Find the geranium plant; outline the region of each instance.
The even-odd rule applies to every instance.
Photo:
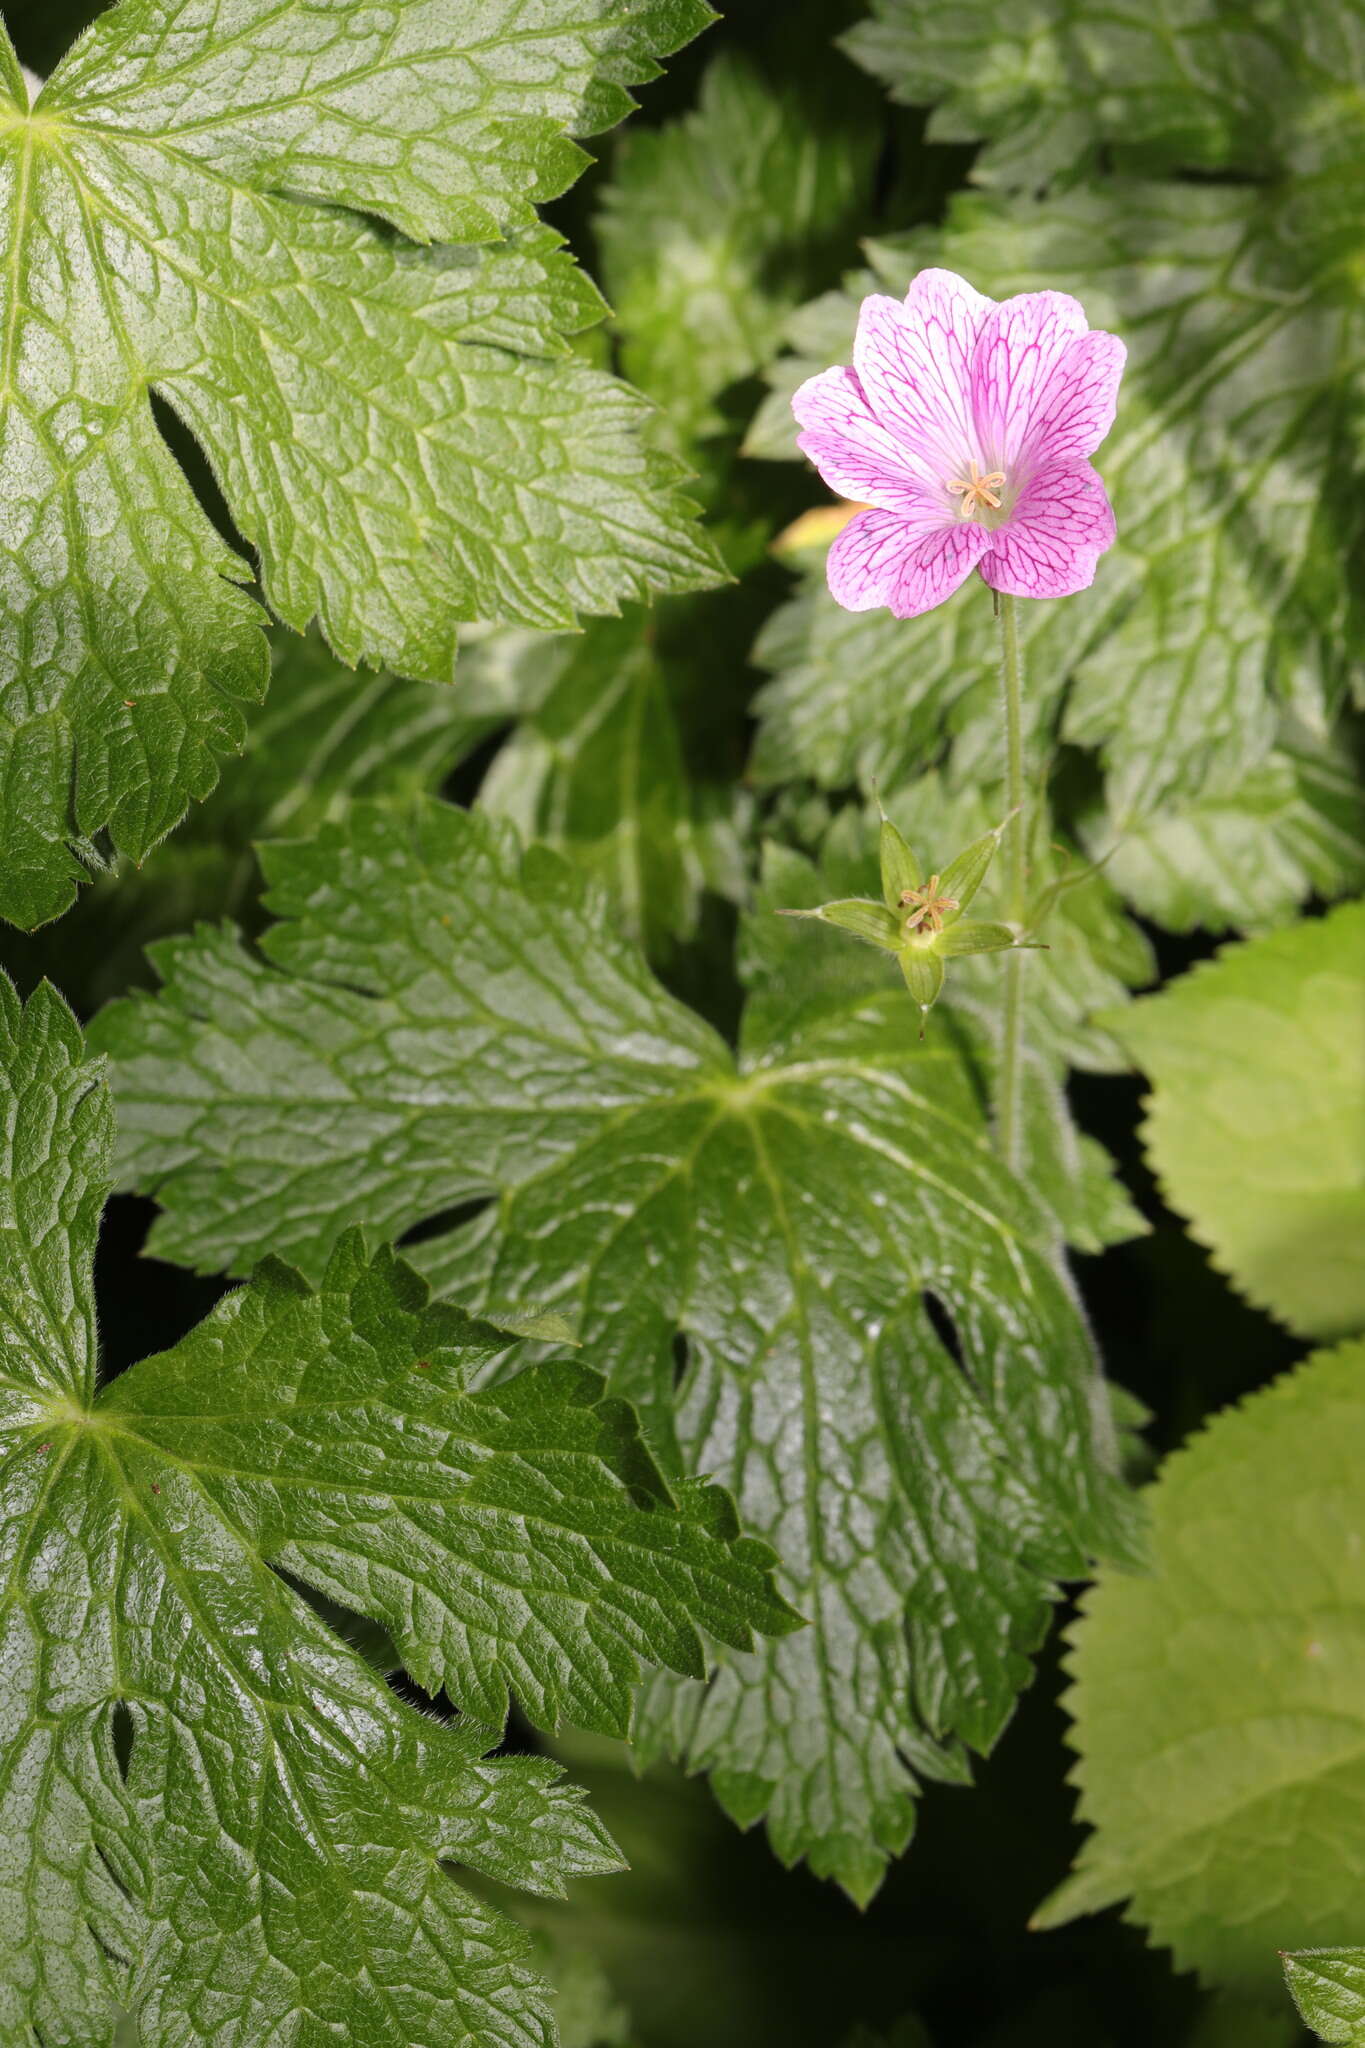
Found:
[[[901,0],[711,9],[689,0],[12,0],[0,25],[0,484],[0,2048],[1046,2048],[1268,2048],[1365,2039],[1365,1353],[1365,819],[1359,760],[1361,26],[1353,0],[1302,10],[1195,0],[1162,11]]]
[[[927,269],[913,278],[902,305],[877,294],[863,300],[854,345],[854,363],[807,379],[792,399],[801,447],[833,489],[868,502],[832,541],[825,567],[835,603],[857,612],[884,606],[897,618],[914,618],[949,598],[976,566],[993,591],[999,619],[1007,797],[1005,901],[1013,924],[958,923],[965,900],[950,891],[978,887],[991,846],[967,850],[924,888],[900,837],[884,821],[882,865],[888,909],[907,912],[893,937],[909,989],[925,1014],[942,989],[945,957],[1020,948],[1026,941],[1027,879],[1021,654],[1014,599],[1067,597],[1089,587],[1116,530],[1102,481],[1088,461],[1112,425],[1126,351],[1117,336],[1089,331],[1082,307],[1064,293],[1025,293],[998,306],[951,272]],[[996,1127],[1002,1156],[1015,1169],[1022,1164],[1021,1084],[1023,996],[1017,961],[1008,970],[999,1057]],[[848,912],[828,905],[822,915],[847,925]]]

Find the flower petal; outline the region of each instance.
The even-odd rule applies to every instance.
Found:
[[[941,525],[908,520],[879,509],[859,513],[836,538],[828,554],[827,575],[831,595],[848,610],[863,611],[885,606],[900,619],[916,616],[944,601],[966,579],[992,538],[979,523],[950,519]]]
[[[863,301],[854,348],[854,366],[872,412],[894,436],[915,472],[940,493],[963,469],[975,449],[971,402],[971,368],[978,337],[994,303],[950,272],[930,269],[915,276],[903,304],[876,294]]]
[[[942,499],[931,500],[925,483],[905,457],[897,437],[874,416],[855,371],[838,366],[807,379],[792,397],[793,412],[804,430],[798,437],[798,444],[830,487],[841,496],[912,514],[930,512],[941,517]]]
[[[1035,411],[1054,371],[1071,344],[1089,330],[1081,304],[1067,294],[1047,291],[1020,295],[999,303],[984,322],[973,360],[971,385],[975,427],[983,469],[1016,467],[1029,438]]]
[[[1115,523],[1102,480],[1088,462],[1073,460],[1048,464],[1038,470],[1022,490],[1007,525],[988,535],[988,549],[981,562],[982,575],[993,588],[1008,594],[1036,598],[1066,596],[1091,585],[1099,556],[1111,546],[1116,536]]]
[[[1112,428],[1127,351],[1119,337],[1096,329],[1070,342],[1037,394],[1020,460],[1045,462],[1092,455]]]

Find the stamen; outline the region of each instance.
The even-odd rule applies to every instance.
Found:
[[[996,470],[982,476],[976,458],[969,460],[969,479],[957,478],[950,481],[947,487],[950,492],[961,496],[960,517],[971,520],[975,515],[980,502],[993,509],[1000,509],[1002,499],[997,493],[1005,486],[1006,478],[1003,470]]]
[[[921,926],[931,934],[942,930],[946,913],[960,908],[958,900],[940,895],[941,877],[936,873],[919,889],[907,888],[900,893],[899,904],[903,910],[915,906],[904,922],[904,929],[907,933],[915,931]]]

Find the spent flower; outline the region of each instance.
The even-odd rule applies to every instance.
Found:
[[[918,859],[893,823],[883,815],[879,840],[883,902],[859,898],[838,899],[813,908],[783,910],[780,915],[821,920],[895,956],[923,1019],[940,994],[945,980],[945,962],[953,957],[1037,945],[1007,923],[966,920],[962,914],[982,884],[996,852],[1005,825],[986,833],[925,881]]]
[[[1102,481],[1089,460],[1112,425],[1126,350],[1117,336],[1090,328],[1080,303],[1064,293],[1043,290],[995,302],[949,271],[927,268],[913,278],[903,303],[882,295],[868,296],[861,307],[851,366],[834,367],[803,382],[793,399],[801,447],[833,490],[864,505],[835,538],[828,555],[828,584],[838,603],[855,612],[886,606],[898,617],[913,617],[946,600],[976,566],[992,589],[1015,597],[1048,598],[1075,593],[1092,583],[1097,561],[1115,539],[1115,522]]]

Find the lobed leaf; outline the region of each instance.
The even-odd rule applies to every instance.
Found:
[[[565,335],[600,317],[600,300],[531,212],[531,200],[561,190],[580,159],[563,130],[620,116],[627,82],[708,18],[699,0],[551,0],[528,25],[510,0],[421,0],[357,9],[342,0],[121,0],[88,30],[31,103],[6,36],[0,49],[0,195],[3,199],[8,393],[0,451],[0,780],[4,795],[0,914],[31,927],[65,909],[81,872],[76,856],[101,832],[138,860],[214,785],[217,757],[242,745],[243,705],[261,697],[268,675],[260,609],[240,588],[253,569],[217,535],[160,435],[153,393],[198,444],[278,618],[300,630],[315,617],[339,657],[447,679],[455,658],[456,622],[495,617],[553,628],[631,597],[713,581],[717,562],[674,491],[678,468],[642,442],[643,401],[571,354]],[[492,245],[421,251],[432,237]]]
[[[139,867],[126,860],[105,871],[59,924],[32,935],[9,937],[4,962],[23,986],[49,974],[78,1009],[87,1012],[149,978],[142,950],[153,940],[203,919],[233,915],[249,927],[258,920],[255,840],[311,831],[324,817],[341,815],[356,796],[439,788],[449,772],[536,694],[549,636],[505,630],[500,634],[475,632],[462,651],[458,684],[452,687],[404,680],[385,672],[361,678],[344,667],[317,635],[273,634],[270,698],[252,711],[242,755],[227,763],[216,787],[176,833]],[[519,663],[509,660],[509,641],[533,644]]]
[[[1313,894],[1329,900],[1365,891],[1365,796],[1350,761],[1351,726],[1347,724],[1338,742],[1285,738],[1243,782],[1225,791],[1215,789],[1159,810],[1149,819],[1133,818],[1118,836],[1107,817],[1084,818],[1081,825],[1091,851],[1106,860],[1106,874],[1139,913],[1171,930],[1253,930],[1283,922]]]
[[[1210,0],[1166,0],[1159,14],[1126,0],[1099,13],[1081,0],[1046,0],[1019,13],[991,0],[872,0],[868,16],[841,39],[846,51],[885,82],[897,100],[934,106],[929,138],[938,142],[984,141],[972,172],[982,184],[1035,191],[1055,175],[1115,164],[1126,171],[1183,168],[1264,170],[1272,165],[1304,90],[1328,91],[1359,57],[1350,0],[1316,7],[1301,23],[1278,17],[1273,9],[1234,12]]]
[[[479,789],[479,808],[512,821],[524,836],[552,845],[608,891],[623,929],[657,957],[667,955],[696,932],[706,889],[737,896],[745,881],[735,793],[723,779],[724,751],[716,734],[696,734],[706,723],[706,695],[695,672],[697,635],[709,648],[708,620],[693,600],[647,613],[632,607],[620,620],[595,621],[576,639],[560,638],[529,649],[527,666],[554,671],[494,759]]]
[[[83,35],[61,67],[63,84],[110,134],[164,137],[167,147],[233,181],[312,193],[335,204],[381,216],[417,241],[488,242],[534,220],[533,205],[557,197],[589,161],[567,138],[613,126],[633,107],[626,87],[660,75],[655,57],[675,51],[715,18],[700,0],[553,0],[528,18],[515,0],[412,0],[358,10],[302,0],[178,0],[173,12],[151,0],[124,0]]]
[[[543,2048],[551,2021],[523,1933],[445,1873],[444,1862],[551,1895],[570,1877],[617,1867],[609,1838],[542,1758],[486,1758],[513,1690],[533,1714],[622,1730],[643,1661],[658,1655],[704,1669],[698,1625],[737,1644],[794,1619],[772,1592],[763,1547],[737,1537],[731,1505],[713,1486],[665,1486],[629,1412],[585,1366],[548,1361],[477,1393],[469,1378],[507,1339],[455,1309],[430,1307],[425,1286],[388,1250],[369,1257],[357,1232],[339,1242],[315,1287],[271,1261],[178,1345],[97,1389],[92,1264],[113,1134],[110,1095],[61,999],[44,989],[23,1009],[0,984],[0,1516],[5,1532],[0,1608],[6,1749],[0,1792],[10,1862],[0,1897],[0,2026],[7,2038],[112,2042],[120,2005],[150,2048],[222,2038],[358,2039],[395,2048]],[[301,1584],[386,1628],[423,1686],[445,1689],[467,1714],[448,1721],[416,1713],[318,1617]]]
[[[911,1831],[916,1774],[962,1775],[961,1742],[989,1748],[1010,1714],[1058,1577],[1081,1571],[1090,1549],[1126,1543],[1107,1407],[1083,1324],[1054,1262],[1051,1221],[991,1158],[971,1081],[950,1046],[916,1049],[902,990],[840,1010],[735,1064],[723,1042],[655,983],[596,898],[540,849],[520,860],[510,836],[482,818],[427,803],[402,810],[361,806],[310,844],[267,853],[278,923],[255,958],[223,931],[160,949],[166,994],[106,1010],[96,1036],[116,1060],[127,1178],[160,1195],[154,1250],[196,1264],[244,1263],[273,1243],[316,1273],[351,1215],[395,1233],[471,1200],[480,1213],[414,1253],[440,1286],[485,1305],[528,1300],[568,1315],[618,1391],[639,1402],[673,1469],[725,1478],[749,1524],[779,1551],[782,1589],[812,1625],[770,1649],[727,1657],[712,1682],[654,1692],[644,1726],[709,1772],[725,1806],[746,1824],[766,1813],[775,1847],[867,1898]]]

